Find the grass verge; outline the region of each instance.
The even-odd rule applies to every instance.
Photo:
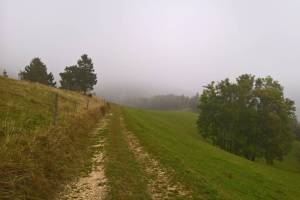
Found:
[[[107,157],[105,165],[106,175],[108,179],[108,187],[109,189],[107,197],[112,200],[121,200],[128,199],[132,200],[139,199],[145,199],[143,200],[151,199],[147,191],[147,187],[146,182],[144,178],[145,176],[143,172],[135,159],[133,154],[130,150],[127,143],[122,129],[120,125],[120,108],[114,105],[112,109],[112,114],[108,128],[104,133],[106,143],[105,148],[105,154]]]

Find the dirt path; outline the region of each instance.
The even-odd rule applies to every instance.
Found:
[[[93,148],[96,148],[96,153],[93,158],[92,166],[92,170],[86,177],[82,177],[78,180],[66,186],[64,191],[60,194],[58,200],[101,200],[105,199],[108,190],[106,185],[107,179],[105,175],[104,166],[104,156],[103,152],[104,142],[104,138],[100,136],[101,132],[105,130],[107,126],[108,122],[108,118],[106,116],[101,122],[96,130],[92,133],[94,137],[98,139],[97,144],[94,145]]]
[[[122,130],[123,130],[130,148],[138,162],[142,167],[147,175],[148,189],[151,196],[153,200],[177,199],[190,199],[191,197],[190,193],[187,188],[182,185],[181,183],[172,181],[172,176],[169,171],[163,168],[161,164],[149,154],[145,151],[139,142],[138,138],[131,132],[126,129],[123,117],[120,118]]]
[[[136,136],[131,132],[127,130],[125,124],[121,111],[119,107],[114,107],[113,114],[109,114],[101,123],[98,128],[94,133],[99,142],[93,146],[98,150],[94,156],[92,169],[88,176],[84,177],[65,187],[65,189],[59,196],[58,200],[80,200],[127,199],[152,199],[156,200],[177,199],[191,199],[190,191],[180,183],[173,181],[171,171],[166,169],[152,156],[144,150]]]

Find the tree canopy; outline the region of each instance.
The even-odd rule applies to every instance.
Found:
[[[50,73],[47,73],[47,69],[45,64],[42,62],[40,58],[36,57],[37,58],[33,58],[30,64],[31,65],[26,66],[24,70],[19,73],[19,76],[21,80],[26,80],[34,82],[37,82],[46,85],[53,86],[53,88],[56,84],[56,81],[55,83],[53,75],[50,71]]]
[[[228,151],[245,157],[253,161],[257,157],[263,157],[269,163],[273,163],[274,160],[282,160],[284,155],[288,153],[292,144],[292,139],[293,125],[295,118],[295,111],[294,102],[289,99],[284,97],[283,88],[279,83],[270,77],[262,78],[257,78],[248,74],[244,74],[237,78],[235,82],[230,82],[228,78],[217,83],[213,82],[206,86],[199,100],[199,112],[198,125],[200,133],[214,144]]]
[[[92,61],[85,53],[84,56],[83,54],[79,60],[78,59],[77,65],[69,66],[65,68],[64,72],[60,73],[61,79],[60,84],[61,82],[61,88],[70,90],[79,91],[86,93],[93,90],[94,85],[98,84],[97,83],[97,77],[95,73],[94,74],[94,69]]]

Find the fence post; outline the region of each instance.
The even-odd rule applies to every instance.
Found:
[[[53,107],[54,105],[53,110],[53,124],[56,125],[58,117],[58,95],[59,94],[55,93],[54,98],[54,102]]]
[[[87,104],[86,108],[88,111],[89,107],[89,98],[87,98]]]

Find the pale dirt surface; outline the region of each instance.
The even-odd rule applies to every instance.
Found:
[[[124,120],[121,116],[120,121],[122,130],[128,143],[130,149],[146,174],[146,179],[148,183],[148,190],[153,200],[162,200],[179,198],[182,199],[191,199],[191,193],[185,186],[178,182],[173,182],[171,172],[163,168],[161,164],[143,149],[135,135],[126,129]],[[66,186],[63,192],[59,194],[58,200],[104,200],[108,195],[109,190],[107,184],[107,179],[105,175],[104,162],[104,154],[103,149],[105,142],[103,138],[99,136],[100,139],[94,147],[100,150],[94,155],[93,162],[93,170],[86,177],[82,177],[70,184]],[[105,118],[94,132],[93,134],[99,135],[106,127],[109,119]]]
[[[174,183],[172,180],[172,176],[169,171],[163,168],[161,164],[143,149],[135,135],[126,129],[124,120],[121,116],[121,126],[125,134],[128,143],[130,148],[134,154],[135,157],[138,162],[145,171],[147,176],[148,185],[148,189],[150,194],[154,200],[161,200],[178,198],[185,199],[191,199],[191,192],[185,186],[178,182]]]
[[[99,136],[99,140],[96,145],[92,146],[97,149],[97,151],[93,158],[93,162],[92,171],[85,177],[80,178],[76,181],[66,186],[63,192],[59,196],[56,200],[102,200],[106,197],[108,189],[106,183],[107,183],[107,179],[105,175],[104,166],[104,155],[103,148],[105,143],[104,139]],[[106,116],[101,122],[96,129],[92,134],[98,135],[105,129],[108,123],[108,120]]]

